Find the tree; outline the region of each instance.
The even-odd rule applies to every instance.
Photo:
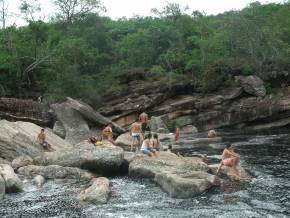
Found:
[[[57,18],[67,23],[72,23],[74,19],[82,18],[90,13],[96,12],[102,10],[100,11],[104,11],[105,9],[101,4],[100,0],[53,0],[53,3],[58,7],[58,11]]]
[[[41,17],[37,15],[41,12],[41,8],[38,0],[21,0],[21,4],[20,9],[21,13],[24,14],[24,19],[28,22],[34,22],[38,20],[41,20]]]
[[[0,13],[1,13],[0,20],[2,23],[2,28],[5,29],[6,27],[6,22],[8,14],[7,15],[8,5],[5,0],[0,0],[0,5],[1,9],[0,7],[1,12]]]

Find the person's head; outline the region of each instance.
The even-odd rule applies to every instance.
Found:
[[[113,125],[112,122],[109,122],[108,125],[110,127],[114,126]]]
[[[149,134],[146,134],[144,139],[151,139],[152,138],[152,134],[151,133],[147,133]]]
[[[180,128],[178,127],[176,127],[176,132],[179,132],[180,130]]]
[[[154,139],[158,139],[158,134],[156,132],[153,136]]]
[[[41,133],[44,133],[45,130],[43,129],[41,129]]]
[[[227,144],[225,148],[228,149],[232,149],[232,144]]]

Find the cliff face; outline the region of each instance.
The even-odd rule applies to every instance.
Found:
[[[71,117],[67,114],[70,121],[79,117],[86,126],[86,129],[95,128],[100,129],[111,120],[114,122],[115,132],[119,133],[125,131],[121,128],[127,128],[138,116],[141,112],[145,111],[151,116],[159,117],[169,126],[177,126],[181,127],[193,124],[200,131],[216,128],[226,127],[259,130],[284,127],[290,124],[290,93],[286,90],[279,90],[279,94],[271,95],[266,95],[266,91],[262,80],[252,76],[246,77],[238,76],[236,85],[230,88],[222,88],[214,92],[205,94],[194,92],[192,85],[188,82],[176,82],[169,85],[161,82],[145,83],[141,83],[135,86],[129,85],[120,92],[108,93],[105,95],[102,105],[95,111],[89,105],[79,102],[70,109],[78,116]],[[50,108],[40,103],[27,100],[12,99],[0,98],[0,118],[14,121],[19,120],[31,122],[44,126],[52,126],[55,117],[65,126],[67,123],[57,116],[57,111],[51,112]],[[75,131],[80,131],[80,125],[76,126]],[[70,103],[75,100],[71,99]],[[81,124],[78,120],[77,124]]]

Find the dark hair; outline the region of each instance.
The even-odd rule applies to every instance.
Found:
[[[111,122],[109,122],[108,125],[113,125],[113,123]]]
[[[158,134],[156,132],[153,136],[154,139],[158,139]]]
[[[169,144],[168,146],[168,150],[169,148],[171,151],[172,147],[172,144]]]
[[[227,144],[225,148],[227,148],[227,149],[231,147],[232,145],[231,144]]]
[[[149,133],[145,135],[145,139],[151,139],[152,138],[152,134],[150,133]]]
[[[42,128],[41,131],[45,131],[46,130]]]

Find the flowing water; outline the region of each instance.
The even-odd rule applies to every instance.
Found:
[[[245,184],[232,183],[226,180],[222,182],[221,186],[213,188],[206,193],[192,199],[171,199],[153,183],[148,180],[133,179],[126,177],[111,178],[112,188],[112,195],[108,204],[97,206],[81,203],[75,198],[83,184],[79,181],[65,181],[61,180],[49,181],[40,190],[29,182],[25,183],[24,192],[16,194],[9,194],[0,203],[0,217],[161,217],[243,217],[290,217],[290,134],[284,131],[278,133],[255,135],[223,132],[224,143],[220,144],[194,146],[194,148],[180,151],[185,156],[196,156],[207,153],[211,162],[217,162],[225,142],[232,142],[236,150],[242,157],[241,165],[255,178],[250,182]],[[194,136],[188,135],[184,138],[191,138]]]

